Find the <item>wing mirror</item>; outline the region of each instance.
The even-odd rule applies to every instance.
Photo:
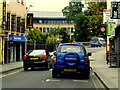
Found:
[[[88,53],[88,56],[92,56],[92,53]]]
[[[53,55],[50,55],[51,58]]]

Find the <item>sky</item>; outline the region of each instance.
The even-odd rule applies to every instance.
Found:
[[[69,0],[26,0],[27,2],[27,7],[29,7],[29,5],[30,5],[34,6],[30,8],[29,11],[56,11],[61,12],[61,10],[65,7],[69,5]]]

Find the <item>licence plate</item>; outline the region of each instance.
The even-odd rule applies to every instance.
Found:
[[[40,58],[30,58],[30,60],[38,60]]]
[[[64,71],[74,71],[75,73],[76,69],[64,69]]]

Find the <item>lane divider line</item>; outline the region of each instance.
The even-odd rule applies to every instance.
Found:
[[[22,71],[24,70],[22,69],[11,73],[10,73],[3,75],[0,76],[0,78],[1,78],[12,75]]]

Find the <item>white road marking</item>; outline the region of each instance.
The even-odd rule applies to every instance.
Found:
[[[44,81],[48,82],[52,81],[50,82],[54,81],[53,82],[59,81],[61,80],[53,79],[47,79]]]
[[[45,79],[47,80],[43,81],[41,82],[45,82],[45,81],[48,82],[58,82],[62,80],[52,79]],[[71,80],[74,82],[82,82],[87,83],[89,81],[87,80]]]
[[[72,80],[75,82],[88,82],[88,80]]]
[[[49,71],[52,71],[52,69],[49,69]]]

